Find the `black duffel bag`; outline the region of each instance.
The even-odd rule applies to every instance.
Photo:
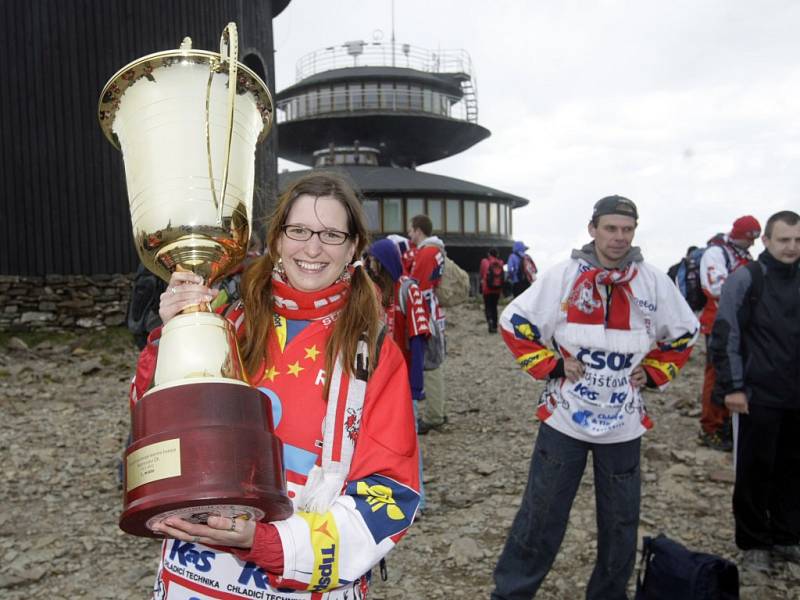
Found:
[[[682,545],[668,538],[662,533],[655,537],[645,537],[643,542],[641,562],[638,570],[635,600],[739,600],[739,582],[737,566],[730,561],[716,555],[691,551]]]

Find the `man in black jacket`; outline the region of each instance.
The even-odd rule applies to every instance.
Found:
[[[800,216],[792,211],[783,211],[775,214],[768,220],[762,240],[766,248],[756,261],[730,275],[723,288],[717,316],[713,326],[710,351],[727,407],[734,415],[736,478],[733,497],[736,543],[744,552],[744,567],[762,571],[770,570],[772,557],[800,562]]]

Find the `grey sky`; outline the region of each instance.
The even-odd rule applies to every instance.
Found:
[[[727,231],[735,217],[752,213],[763,223],[772,212],[783,209],[800,210],[800,33],[800,2],[727,0],[689,1],[557,1],[395,0],[395,40],[428,49],[464,49],[471,55],[478,86],[479,120],[493,135],[463,154],[419,168],[492,186],[531,199],[531,206],[514,212],[514,236],[529,243],[536,261],[545,267],[566,257],[570,248],[587,241],[586,226],[593,201],[615,192],[637,201],[641,217],[636,242],[642,246],[646,258],[665,268],[680,257],[687,245],[702,243],[717,231]],[[296,60],[311,51],[357,39],[389,41],[391,34],[391,0],[294,0],[274,22],[277,89],[293,84]]]

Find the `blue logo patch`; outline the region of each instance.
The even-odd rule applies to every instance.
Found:
[[[211,563],[216,556],[214,552],[210,551],[198,551],[193,543],[185,542],[178,540],[174,540],[169,555],[170,560],[176,560],[184,567],[192,565],[194,570],[201,572],[209,572],[212,567]]]
[[[356,508],[361,514],[376,543],[400,532],[409,526],[419,503],[419,496],[417,492],[388,478],[378,475],[374,475],[367,478],[349,483],[345,492],[355,500]]]
[[[579,425],[584,428],[588,428],[590,425],[590,418],[593,414],[593,412],[588,410],[584,410],[582,411],[578,411],[572,414],[572,420]]]
[[[581,348],[575,358],[593,369],[602,369],[607,368],[613,371],[620,371],[632,367],[633,353],[627,353],[606,352],[601,350],[596,350],[592,351],[586,348]]]
[[[519,314],[512,314],[511,321],[515,335],[519,339],[525,339],[531,341],[538,341],[541,337],[541,332],[537,327]]]

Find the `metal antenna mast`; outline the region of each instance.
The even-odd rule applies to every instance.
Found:
[[[394,13],[394,0],[391,0],[391,34],[392,56],[392,66],[395,67],[395,36]]]

